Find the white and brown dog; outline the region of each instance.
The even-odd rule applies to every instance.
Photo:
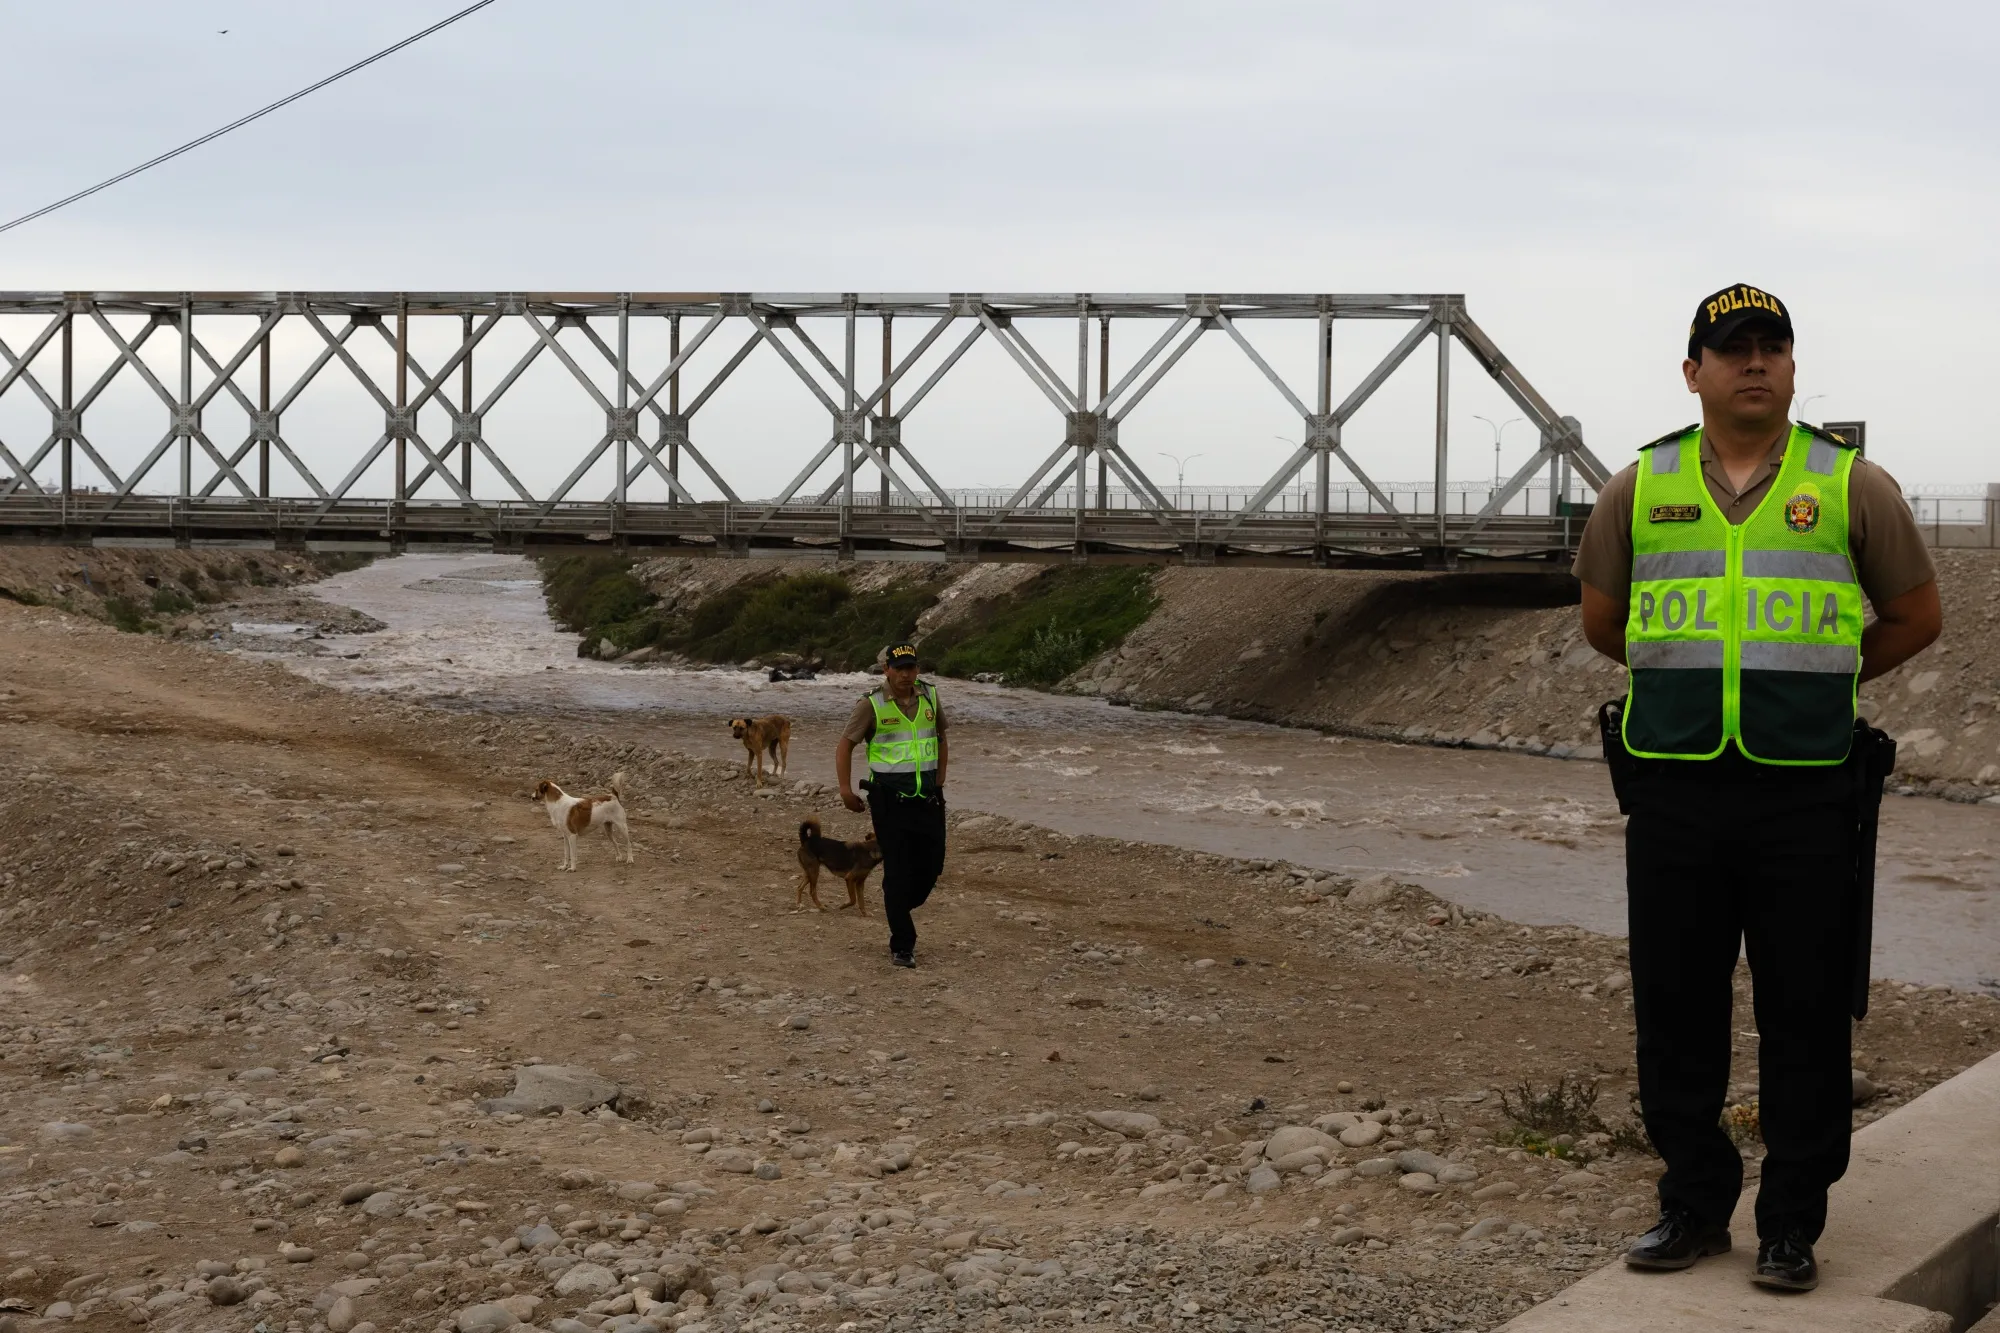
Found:
[[[622,840],[623,859],[629,864],[633,859],[632,842],[622,801],[623,772],[612,775],[609,794],[586,797],[570,796],[552,781],[544,779],[536,787],[536,797],[543,802],[553,825],[564,837],[564,853],[560,871],[577,870],[577,850],[580,837],[596,827],[603,827],[616,853]]]

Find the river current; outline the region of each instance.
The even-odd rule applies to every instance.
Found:
[[[1529,924],[1568,923],[1615,935],[1625,931],[1621,820],[1602,764],[1327,737],[1305,730],[1173,713],[1132,711],[1095,700],[951,680],[940,682],[952,743],[950,789],[955,808],[986,811],[1065,831],[1168,844],[1234,857],[1275,859],[1357,875],[1386,872],[1465,905]],[[620,666],[576,657],[577,637],[551,623],[530,561],[490,555],[412,555],[383,560],[314,585],[315,595],[375,616],[388,629],[322,641],[314,655],[279,655],[291,668],[341,690],[383,692],[469,710],[561,715],[683,753],[742,760],[724,720],[743,713],[784,712],[794,719],[790,777],[830,781],[836,731],[871,679],[854,674],[771,684],[757,671]],[[2000,991],[2000,873],[1993,850],[2000,809],[1890,798],[1883,813],[1874,956],[1876,975]]]

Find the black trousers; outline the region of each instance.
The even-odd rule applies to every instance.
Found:
[[[1755,1213],[1760,1239],[1796,1228],[1815,1240],[1825,1225],[1827,1190],[1847,1169],[1851,1120],[1849,985],[1853,933],[1854,779],[1844,770],[1742,772],[1746,766],[1658,763],[1636,781],[1626,834],[1629,927],[1643,1123],[1667,1164],[1659,1189],[1661,1206],[1686,1208],[1705,1221],[1727,1223],[1742,1187],[1742,1161],[1719,1121],[1730,1078],[1733,976],[1741,943],[1750,964],[1759,1047],[1759,1110],[1766,1151]]]
[[[919,799],[901,795],[876,786],[869,793],[869,806],[883,862],[883,896],[892,952],[906,954],[914,952],[917,935],[911,913],[926,902],[943,868],[946,850],[945,806],[941,794]]]

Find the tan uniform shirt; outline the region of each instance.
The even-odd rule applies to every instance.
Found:
[[[857,703],[842,732],[843,738],[857,745],[863,745],[871,738],[875,729],[875,714],[869,696],[863,696]],[[936,702],[936,729],[940,739],[945,735],[947,728],[947,719],[940,700]],[[872,694],[887,697],[883,688],[878,688]]]
[[[1875,607],[1936,579],[1935,568],[1921,533],[1895,479],[1883,469],[1857,457],[1851,470],[1849,489],[1849,547],[1861,588]],[[1634,551],[1632,531],[1638,463],[1617,472],[1602,490],[1580,540],[1573,575],[1619,603],[1628,602]],[[1735,491],[1706,436],[1700,446],[1703,475],[1710,496],[1731,525],[1741,525],[1765,498],[1781,465],[1788,437],[1782,435],[1741,492]]]

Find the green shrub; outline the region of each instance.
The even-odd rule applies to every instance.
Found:
[[[143,615],[139,607],[129,598],[122,596],[111,596],[104,599],[103,606],[106,616],[114,627],[125,632],[142,632],[155,627]]]
[[[1151,568],[1131,566],[1095,567],[1065,566],[1044,571],[1005,597],[982,604],[963,618],[940,629],[924,642],[925,655],[941,674],[962,677],[988,672],[1004,674],[1011,682],[1051,685],[1084,666],[1093,657],[1115,647],[1151,614],[1158,602]]]
[[[181,614],[194,608],[195,602],[187,593],[172,585],[164,584],[153,592],[151,600],[151,609],[155,614],[174,615]]]
[[[887,644],[912,635],[918,616],[936,601],[936,587],[927,581],[911,581],[856,594],[843,576],[829,571],[813,571],[770,579],[737,583],[700,603],[683,629],[661,636],[664,645],[704,661],[736,661],[780,655],[792,655],[837,670],[866,669]]]

